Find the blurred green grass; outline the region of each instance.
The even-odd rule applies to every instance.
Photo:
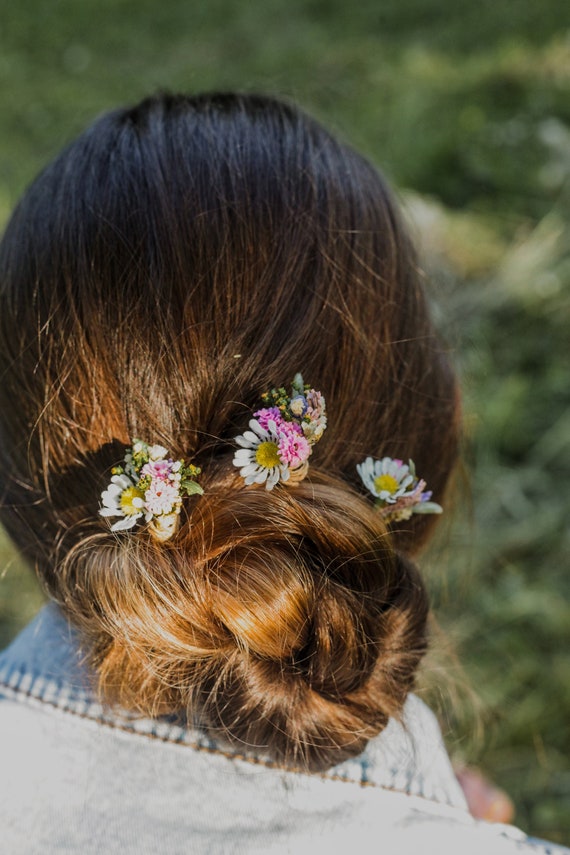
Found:
[[[481,698],[478,706],[466,697],[445,714],[454,732],[450,744],[456,756],[478,763],[515,797],[518,824],[534,834],[570,844],[570,579],[568,531],[570,456],[570,391],[568,382],[570,310],[570,35],[566,0],[484,0],[474,5],[444,0],[363,0],[355,6],[340,0],[312,0],[188,3],[181,0],[53,0],[48,4],[30,0],[20,6],[0,0],[0,218],[3,222],[24,186],[51,156],[98,113],[161,88],[190,91],[225,88],[268,91],[292,97],[377,162],[398,187],[422,247],[437,318],[453,348],[465,389],[466,459],[471,481],[472,506],[462,493],[452,525],[425,563],[439,620],[463,662],[467,681]],[[8,642],[42,601],[32,575],[0,538],[0,645]],[[451,692],[433,660],[425,674],[434,700]],[[472,737],[483,724],[481,739]]]

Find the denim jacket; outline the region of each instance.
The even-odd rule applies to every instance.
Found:
[[[392,721],[361,755],[316,775],[283,769],[261,753],[228,749],[199,732],[170,719],[151,720],[103,709],[90,690],[77,637],[55,605],[44,608],[0,657],[0,852],[9,855],[45,855],[58,852],[82,855],[149,855],[283,853],[305,854],[367,852],[391,855],[421,852],[448,855],[507,855],[511,853],[570,853],[565,848],[529,839],[514,827],[474,821],[470,816],[450,764],[435,717],[416,696],[408,697],[403,724]]]

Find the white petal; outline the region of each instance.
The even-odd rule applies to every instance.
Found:
[[[266,484],[266,490],[271,491],[276,484],[278,483],[279,479],[279,471],[278,467],[274,467],[271,471],[271,473],[268,478]]]
[[[373,459],[369,457],[362,463],[357,465],[357,470],[362,480],[365,487],[376,497],[378,497],[378,492],[375,486],[375,477],[379,477],[375,474],[375,470],[381,465],[381,461],[373,461]]]
[[[118,485],[121,489],[121,491],[133,486],[133,482],[124,474],[120,475],[116,475],[112,476],[111,481],[114,485]],[[111,487],[108,488],[111,489]]]
[[[111,526],[111,531],[117,531],[126,530],[132,528],[136,523],[142,514],[137,514],[135,515],[130,515]]]
[[[243,436],[255,446],[259,445],[261,440],[265,438],[264,436],[261,436],[257,433],[250,430],[246,430],[243,435]],[[267,432],[263,431],[263,435]]]
[[[119,503],[104,503],[103,507],[106,511],[110,512],[110,515],[122,515],[123,513],[122,509]]]
[[[367,480],[373,480],[374,474],[375,463],[371,457],[367,457],[364,461],[356,466],[358,472],[361,478],[366,484]]]
[[[255,459],[255,453],[252,449],[240,448],[234,454],[234,461],[247,461]]]
[[[166,448],[159,445],[154,445],[149,448],[148,453],[151,460],[155,461],[167,458],[168,453]]]
[[[261,439],[265,441],[271,439],[271,435],[268,431],[264,429],[258,421],[252,418],[249,422],[249,426],[254,433]],[[269,424],[273,423],[270,420],[268,423]],[[250,432],[245,432],[245,436]]]
[[[240,469],[248,465],[249,465],[250,461],[241,459],[234,458],[233,463],[233,465]]]
[[[393,477],[396,477],[400,466],[395,460],[391,459],[389,464],[388,464],[385,472]]]
[[[240,470],[240,474],[242,477],[246,477],[253,473],[258,471],[259,467],[256,462],[249,463]]]
[[[259,484],[264,483],[267,479],[271,470],[267,468],[263,467],[264,468],[260,468],[255,477],[254,482]],[[248,476],[251,477],[253,476]]]
[[[234,440],[237,444],[244,448],[249,449],[257,447],[259,444],[259,439],[256,435],[249,431],[246,431],[244,435],[235,436]],[[246,433],[247,435],[250,438],[246,438]]]
[[[99,510],[99,514],[104,517],[124,516],[123,512],[117,508],[104,507]]]
[[[102,494],[110,497],[117,496],[121,495],[121,494],[125,488],[118,485],[114,483],[108,485],[107,490]]]

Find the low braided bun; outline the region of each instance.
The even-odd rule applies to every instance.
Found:
[[[92,542],[70,551],[61,578],[72,584],[79,572],[84,582],[81,603],[75,596],[74,617],[92,638],[102,694],[127,707],[153,713],[173,713],[182,710],[214,734],[243,747],[271,747],[271,755],[287,763],[319,770],[360,752],[368,740],[384,727],[389,717],[399,715],[425,647],[427,598],[415,566],[393,550],[381,518],[342,483],[317,475],[293,489],[279,487],[270,493],[262,489],[208,490],[173,543],[158,548],[150,536],[116,542],[106,550],[94,549]]]

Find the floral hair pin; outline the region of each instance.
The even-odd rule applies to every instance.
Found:
[[[404,464],[402,460],[385,457],[379,461],[367,456],[366,460],[356,466],[357,471],[366,487],[376,499],[376,505],[381,515],[391,522],[407,521],[413,514],[421,513],[426,514],[434,513],[441,514],[443,509],[439,504],[431,501],[432,491],[426,491],[426,481],[417,478],[413,461],[409,460],[408,464]]]
[[[101,496],[103,506],[99,512],[101,516],[121,518],[111,526],[111,531],[129,530],[144,518],[157,540],[167,541],[175,532],[183,497],[203,493],[203,490],[195,480],[201,471],[198,467],[168,457],[167,449],[159,445],[150,446],[139,440],[133,440],[133,446],[126,451],[123,465],[112,468],[111,482]]]
[[[272,389],[261,396],[264,407],[254,412],[254,418],[249,421],[249,430],[234,439],[240,447],[235,453],[233,464],[239,468],[246,485],[263,484],[270,491],[280,480],[294,486],[306,477],[308,470],[308,460],[314,444],[320,440],[327,424],[324,396],[304,382],[300,373],[294,376],[291,395],[284,388]]]

